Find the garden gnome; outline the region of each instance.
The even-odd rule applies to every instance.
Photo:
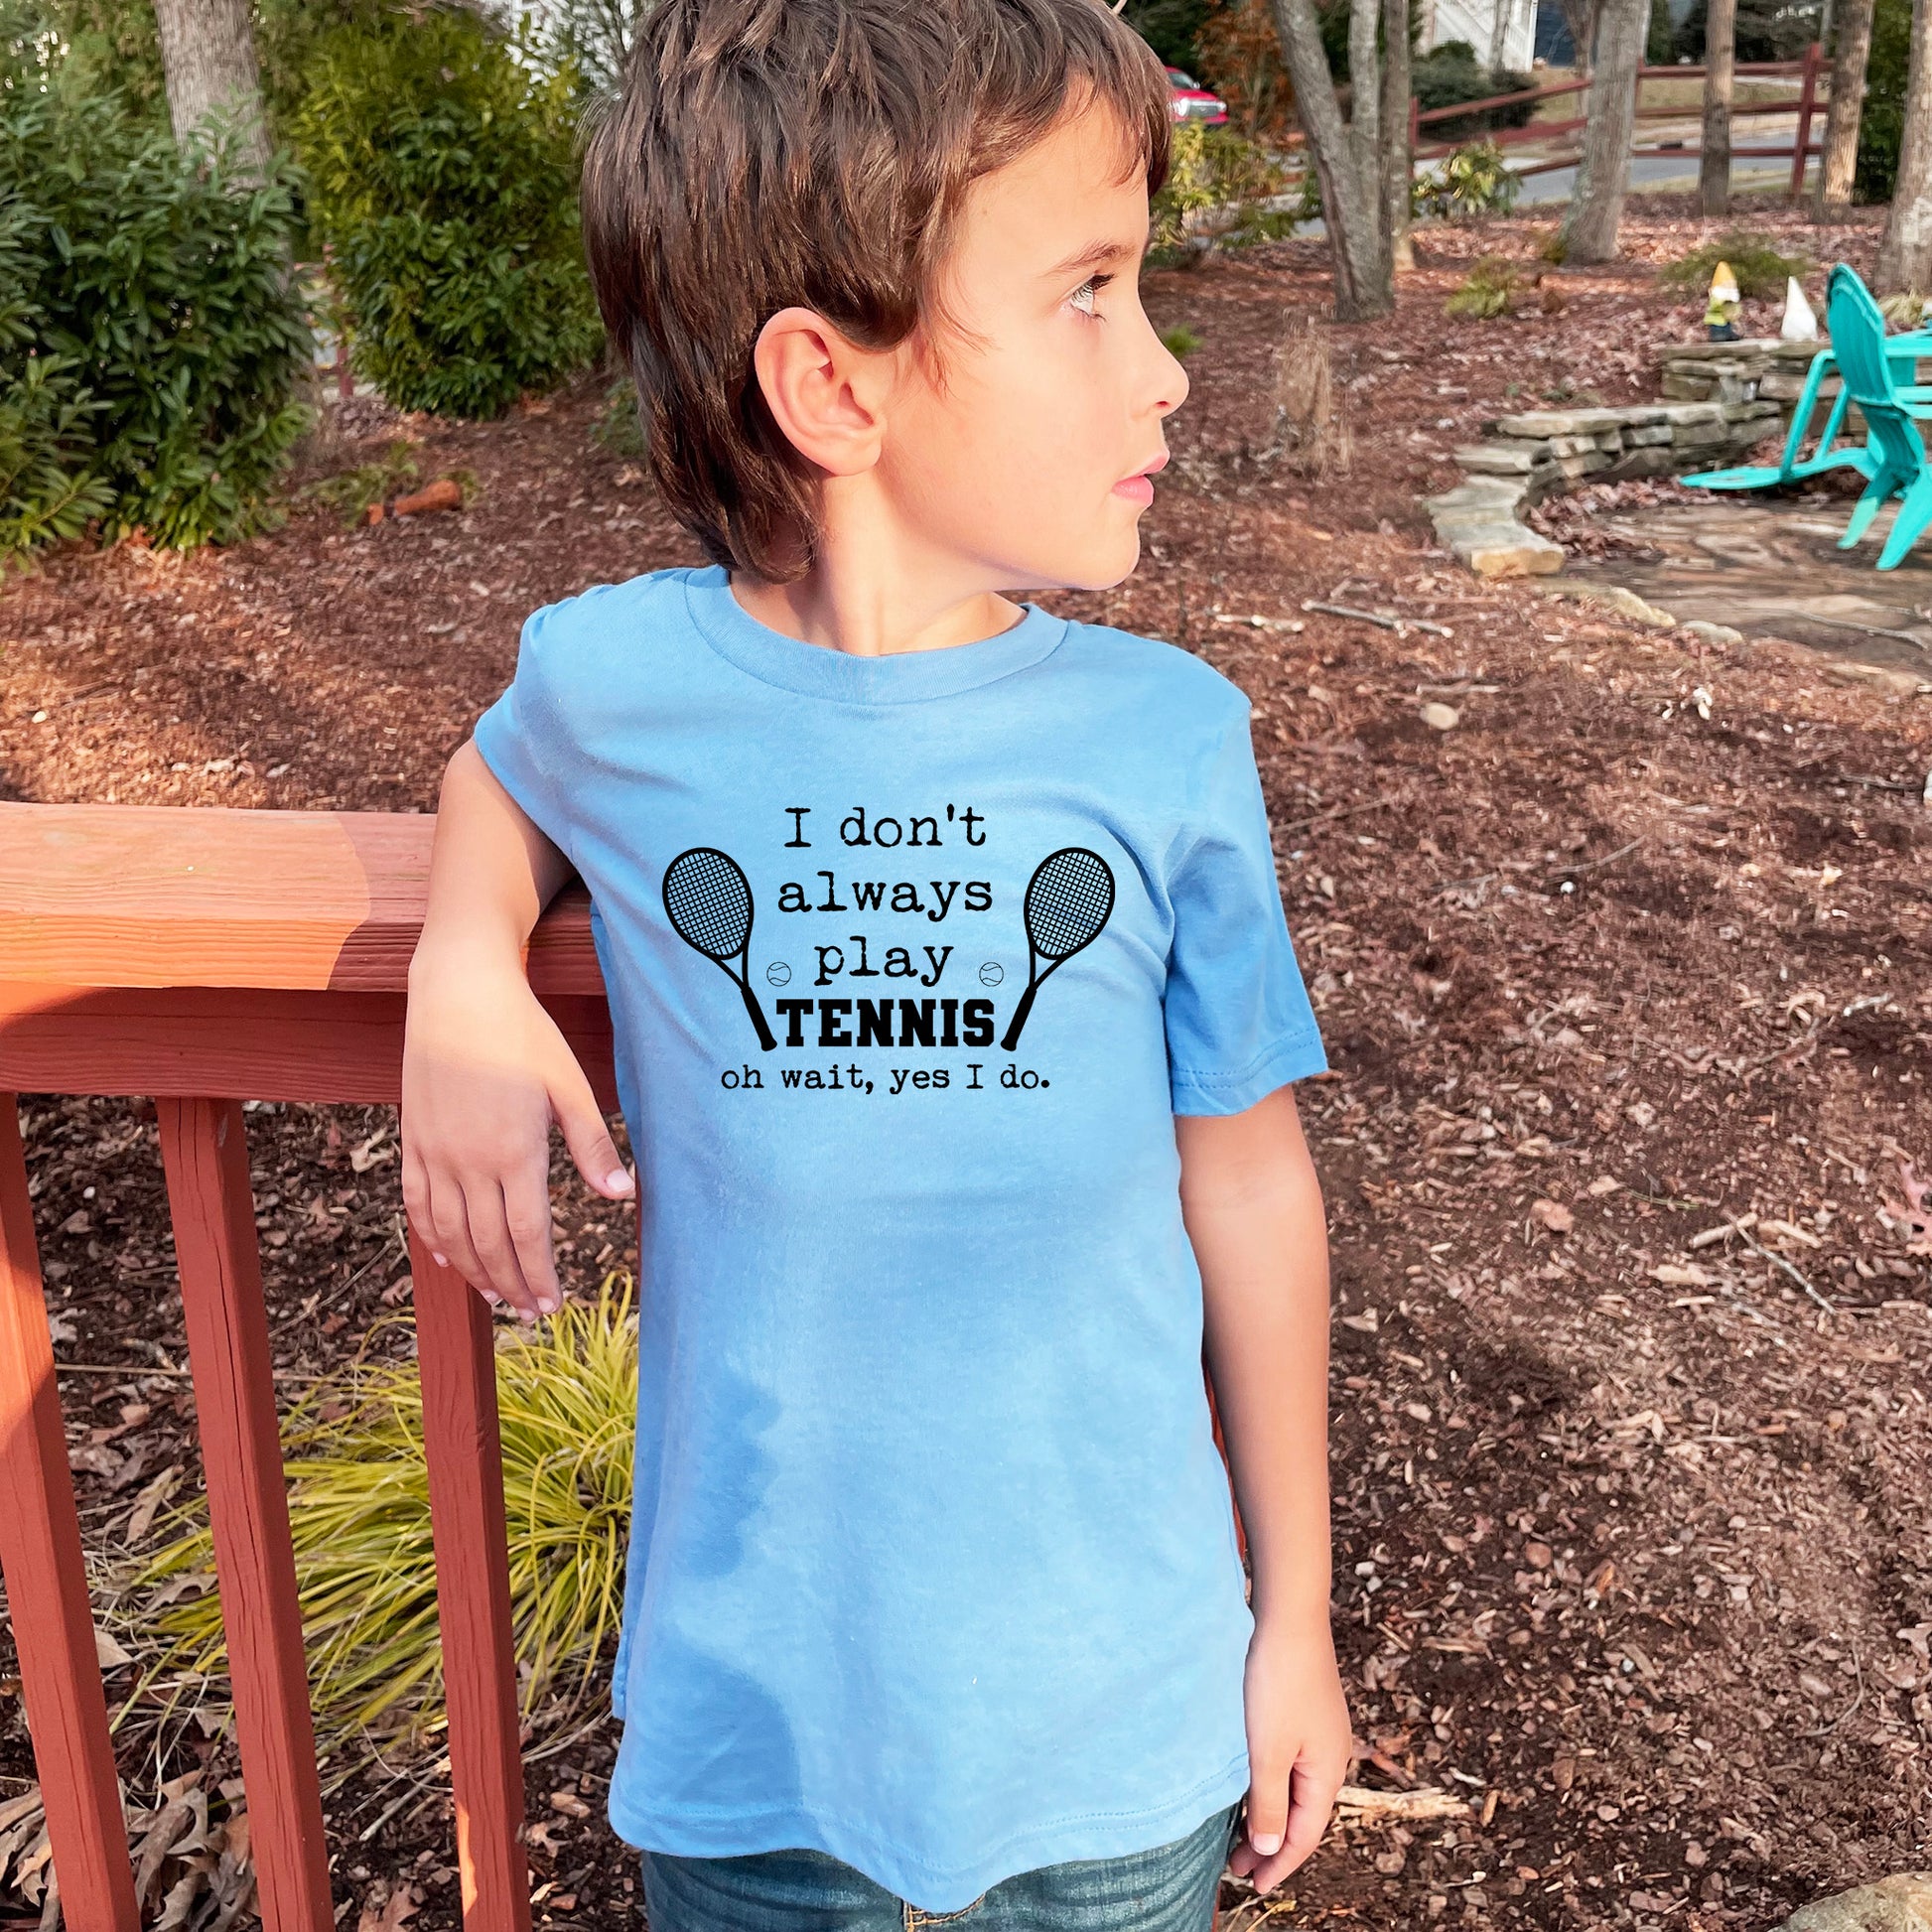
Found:
[[[1712,280],[1705,320],[1709,340],[1717,343],[1737,340],[1736,319],[1742,303],[1734,275],[1728,264],[1721,260],[1717,265]]]
[[[1788,277],[1786,302],[1780,329],[1780,339],[1787,342],[1814,342],[1818,340],[1818,320],[1796,277]]]

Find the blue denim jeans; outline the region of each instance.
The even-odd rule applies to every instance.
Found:
[[[1209,1932],[1239,1807],[1230,1805],[1179,1841],[1125,1856],[1042,1866],[1003,1880],[959,1912],[933,1913],[920,1910],[824,1852],[792,1850],[733,1858],[697,1859],[642,1853],[648,1932],[919,1932],[926,1927],[960,1927],[962,1932]]]

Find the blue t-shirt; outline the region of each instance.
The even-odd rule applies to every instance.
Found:
[[[1325,1063],[1287,932],[1242,693],[1175,647],[1028,610],[1007,632],[959,647],[863,658],[789,639],[748,616],[717,569],[662,571],[542,609],[526,622],[514,682],[477,731],[488,767],[586,880],[614,1018],[619,1089],[639,1172],[642,1259],[636,1495],[615,1702],[624,1724],[610,1818],[631,1844],[685,1857],[821,1849],[926,1911],[958,1911],[1003,1877],[1047,1863],[1122,1855],[1180,1838],[1247,1788],[1242,1670],[1252,1624],[1201,1375],[1201,1285],[1179,1212],[1173,1114],[1232,1114]]]

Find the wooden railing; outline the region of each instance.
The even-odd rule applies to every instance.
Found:
[[[87,1589],[17,1108],[20,1092],[152,1097],[158,1111],[262,1914],[268,1932],[333,1932],[334,1920],[241,1100],[389,1104],[398,1101],[407,965],[420,923],[434,820],[424,817],[0,804],[0,1559],[62,1906],[72,1932],[137,1932],[138,1914]],[[530,1911],[490,1316],[481,1299],[411,1242],[463,1913],[467,1932],[529,1932]],[[544,920],[530,946],[530,979],[578,1051],[606,1108],[616,1107],[608,1019],[582,893],[572,893]]]
[[[1816,42],[1796,62],[1739,64],[1734,70],[1739,77],[1791,79],[1798,86],[1795,99],[1733,103],[1730,118],[1795,114],[1798,121],[1789,145],[1732,146],[1732,158],[1791,158],[1790,192],[1794,200],[1802,197],[1807,160],[1823,150],[1811,133],[1821,100],[1819,82],[1830,70]],[[1453,151],[1460,141],[1428,141],[1423,130],[1499,109],[1587,92],[1592,82],[1585,77],[1424,111],[1416,100],[1411,102],[1411,148],[1416,160],[1437,160]],[[1697,120],[1702,108],[1696,104],[1644,106],[1641,92],[1645,82],[1702,80],[1704,68],[1643,66],[1637,74],[1637,121]],[[1505,149],[1540,144],[1577,134],[1587,127],[1587,115],[1563,120],[1530,123],[1464,138],[1488,140]],[[1579,155],[1567,153],[1517,165],[1513,171],[1524,176],[1577,165]],[[1696,156],[1702,151],[1697,143],[1667,148],[1632,148],[1633,158],[1657,154]]]
[[[151,1097],[158,1113],[261,1911],[268,1932],[334,1932],[334,1918],[241,1100],[347,1104],[399,1101],[407,966],[421,924],[434,820],[419,816],[0,804],[0,1561],[63,1911],[72,1932],[138,1932],[138,1912],[85,1577],[16,1099],[20,1093]],[[531,1921],[491,1324],[484,1303],[411,1238],[410,1249],[465,1932],[529,1932]],[[583,892],[573,889],[543,918],[528,950],[529,980],[578,1055],[605,1110],[617,1108],[609,1018]],[[1226,1452],[1209,1385],[1215,1441]]]

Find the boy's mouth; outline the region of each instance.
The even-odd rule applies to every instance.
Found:
[[[1164,449],[1155,459],[1113,485],[1113,493],[1119,494],[1145,507],[1152,504],[1154,493],[1152,477],[1167,466],[1170,454]]]

